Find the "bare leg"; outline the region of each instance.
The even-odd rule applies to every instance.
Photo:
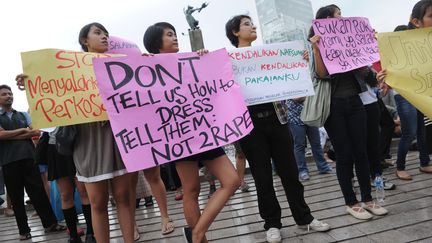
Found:
[[[131,188],[131,174],[127,174],[120,176],[116,177],[111,180],[111,184],[114,198],[116,202],[117,208],[117,213],[121,230],[123,235],[123,239],[125,243],[130,243],[134,242],[134,214],[130,211],[135,209],[134,205],[131,209],[131,204],[130,200],[131,196],[131,193],[135,195],[136,194],[131,192],[136,190],[135,188]],[[132,201],[135,202],[135,200]]]
[[[192,227],[192,236],[193,242],[207,242],[205,235],[209,227],[231,196],[239,186],[240,182],[235,169],[225,154],[213,160],[204,162],[205,165],[210,171],[220,182],[221,186],[213,195],[209,200],[201,215],[198,204],[199,184],[198,167],[196,162],[181,162],[177,163],[177,168],[183,185],[184,193],[184,210],[186,219],[190,227]]]
[[[197,161],[182,161],[177,163],[176,164],[176,168],[182,183],[183,189],[183,204],[184,214],[187,224],[193,229],[197,223],[201,215],[201,214],[198,202],[198,198],[200,190],[199,170]]]
[[[70,178],[67,177],[63,177],[56,180],[58,188],[60,193],[62,206],[62,209],[68,209],[74,207],[74,188]]]
[[[219,180],[221,185],[212,196],[204,209],[200,218],[198,222],[195,226],[193,230],[193,239],[197,240],[198,243],[200,239],[205,238],[205,234],[213,221],[239,186],[240,182],[239,178],[236,173],[236,171],[231,162],[226,155],[217,158],[211,161],[204,162],[205,165],[215,177]]]
[[[95,239],[96,237],[97,242],[109,242],[109,232],[108,211],[107,207],[108,199],[108,179],[103,181],[96,182],[90,183],[85,183],[86,188],[90,202],[91,208],[92,222],[94,233]]]
[[[151,189],[160,209],[162,224],[166,225],[169,220],[169,217],[167,208],[167,204],[166,191],[165,186],[160,176],[160,168],[158,167],[154,167],[149,169],[144,170],[144,174],[146,179],[150,185]]]
[[[90,203],[86,188],[84,183],[78,181],[75,176],[75,183],[77,190],[79,193],[81,201],[83,205],[89,205]]]

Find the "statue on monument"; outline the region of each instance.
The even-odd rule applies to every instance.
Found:
[[[198,25],[199,21],[195,19],[192,15],[192,13],[194,13],[196,11],[200,12],[203,9],[209,5],[210,4],[205,2],[200,6],[202,7],[196,8],[191,7],[193,6],[188,5],[187,9],[183,9],[184,13],[186,17],[186,19],[189,25],[191,30],[198,29],[199,29]]]

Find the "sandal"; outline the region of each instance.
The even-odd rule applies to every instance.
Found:
[[[27,240],[32,238],[31,234],[29,233],[27,233],[23,235],[20,235],[19,240],[22,241]]]
[[[167,220],[165,224],[164,221],[166,219],[162,219],[162,229],[161,231],[162,235],[166,235],[171,233],[173,232],[175,227],[174,226],[173,221],[169,218],[167,218],[168,222]]]
[[[44,233],[48,233],[57,232],[64,231],[68,228],[66,226],[60,225],[57,223],[56,223],[52,225],[47,228],[46,227]]]

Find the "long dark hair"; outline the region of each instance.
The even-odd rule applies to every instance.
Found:
[[[329,18],[333,18],[337,10],[341,10],[340,9],[337,5],[333,4],[332,4],[319,8],[316,14],[315,19],[322,19]],[[309,39],[315,35],[312,25],[309,31],[308,39]]]
[[[426,12],[429,7],[432,7],[432,0],[422,0],[418,2],[414,5],[411,15],[410,20],[410,21],[408,24],[408,28],[411,29],[415,29],[417,28],[412,22],[413,19],[418,19],[419,21],[423,21],[424,15],[425,17]]]
[[[87,39],[89,33],[92,26],[94,26],[100,29],[106,33],[108,37],[108,32],[105,27],[102,24],[95,22],[92,23],[88,24],[83,27],[82,28],[79,33],[79,37],[78,39],[79,43],[81,46],[82,50],[84,50],[86,52],[89,50],[85,44],[85,40]]]

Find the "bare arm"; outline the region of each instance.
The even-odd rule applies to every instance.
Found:
[[[322,57],[319,50],[318,43],[320,39],[320,35],[316,35],[312,37],[311,36],[310,41],[312,45],[313,52],[315,63],[315,71],[316,73],[319,78],[324,78],[328,76],[328,72],[326,68],[322,59]]]
[[[0,140],[13,140],[28,139],[34,136],[37,136],[41,133],[37,130],[32,130],[28,128],[23,128],[12,130],[5,130],[1,128],[0,129]]]
[[[31,138],[35,136],[40,136],[40,131],[36,130],[30,130],[28,133],[16,136],[13,140],[32,139]]]
[[[7,130],[9,131],[2,129],[4,128],[0,128],[0,140],[9,140],[14,139],[19,136],[26,133],[26,129],[27,130],[29,129],[23,128],[12,130]]]

